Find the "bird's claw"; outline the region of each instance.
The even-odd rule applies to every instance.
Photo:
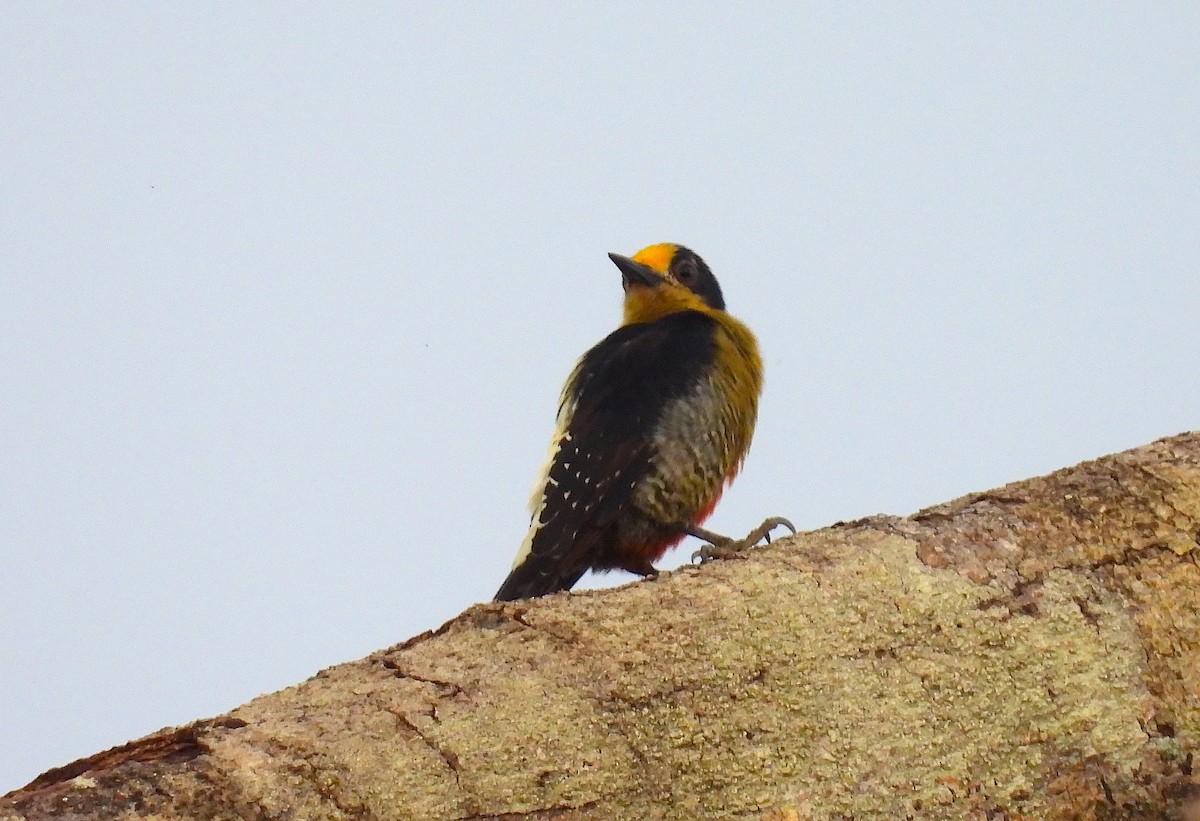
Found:
[[[692,564],[698,563],[703,564],[713,560],[730,558],[738,553],[736,549],[731,549],[723,545],[705,544],[699,549],[693,552],[690,559]],[[734,544],[731,540],[730,544]]]
[[[705,535],[711,537],[711,542],[704,545],[691,555],[691,562],[703,564],[716,559],[729,559],[765,539],[768,544],[771,540],[770,534],[773,529],[782,526],[788,528],[793,535],[798,531],[789,520],[783,517],[772,517],[765,520],[761,525],[750,532],[744,539],[738,540],[729,539],[706,533]]]
[[[786,527],[793,535],[797,533],[797,529],[787,518],[781,517],[772,517],[767,519],[757,528],[748,535],[744,541],[750,546],[765,538],[768,544],[771,540],[770,532],[777,527]]]

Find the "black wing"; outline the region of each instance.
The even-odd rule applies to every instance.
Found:
[[[497,601],[531,597],[570,588],[591,567],[603,568],[614,538],[618,515],[625,509],[634,486],[650,472],[653,455],[651,436],[665,406],[691,390],[713,361],[715,321],[703,313],[685,310],[651,323],[623,325],[582,356],[564,392],[564,429],[541,492],[540,512],[528,551],[497,592]]]

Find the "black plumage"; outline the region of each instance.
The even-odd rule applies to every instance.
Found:
[[[633,489],[651,473],[655,451],[652,436],[665,408],[693,391],[715,358],[715,320],[703,312],[686,310],[649,322],[623,325],[587,352],[578,363],[563,393],[562,431],[541,492],[540,526],[533,532],[527,555],[521,557],[495,596],[498,601],[525,598],[571,588],[587,570],[625,569],[643,575],[654,572],[649,560],[629,551],[631,547],[681,538],[688,522],[652,522],[630,504]]]

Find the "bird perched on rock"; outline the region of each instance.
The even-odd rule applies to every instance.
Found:
[[[762,363],[756,339],[747,326],[727,313],[718,281],[695,252],[673,243],[646,247],[631,258],[609,254],[620,271],[625,295],[622,325],[581,357],[564,387],[548,459],[531,497],[531,527],[495,600],[514,600],[570,589],[587,570],[623,569],[644,576],[657,575],[653,563],[688,534],[708,541],[705,557],[757,543],[776,526],[792,524],[781,518],[768,519],[744,540],[736,541],[699,528],[741,466],[751,442],[762,384]]]

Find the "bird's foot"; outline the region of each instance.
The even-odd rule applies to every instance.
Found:
[[[795,526],[785,517],[770,517],[741,540],[736,540],[696,527],[690,528],[687,533],[708,542],[692,554],[691,560],[694,564],[698,560],[702,564],[712,560],[732,558],[747,549],[756,545],[765,538],[769,544],[771,531],[777,527],[783,526],[789,529],[794,535],[797,531]]]
[[[635,574],[644,578],[655,579],[659,576],[659,570],[655,568],[651,562],[643,558],[637,558],[625,562],[620,565],[620,568],[630,573]]]

